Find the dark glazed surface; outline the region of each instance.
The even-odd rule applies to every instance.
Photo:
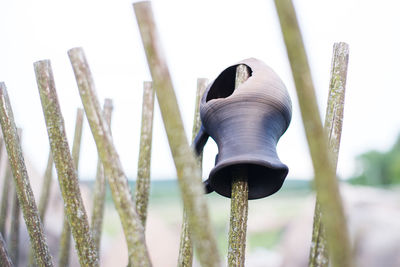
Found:
[[[249,199],[257,199],[271,195],[280,189],[288,172],[288,167],[279,160],[276,150],[277,143],[281,135],[286,131],[291,119],[291,102],[284,84],[273,70],[259,60],[251,58],[238,63],[248,65],[251,77],[235,90],[235,81],[236,65],[226,68],[207,89],[201,101],[200,112],[202,123],[202,128],[195,140],[194,147],[199,154],[210,135],[217,143],[219,152],[216,158],[216,165],[210,173],[206,186],[208,192],[215,191],[223,196],[230,197],[233,166],[242,166],[248,169]]]

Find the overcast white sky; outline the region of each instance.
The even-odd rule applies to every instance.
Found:
[[[112,125],[114,141],[127,175],[132,178],[136,176],[141,114],[142,82],[150,77],[130,0],[115,1],[109,0],[70,0],[66,1],[42,0],[1,0],[0,5],[0,79],[7,85],[17,124],[23,128],[23,148],[30,161],[43,173],[46,163],[49,144],[33,68],[33,62],[44,59],[51,59],[59,98],[70,144],[73,136],[76,108],[82,106],[67,54],[67,50],[76,46],[82,46],[86,53],[101,101],[106,97],[113,98],[115,107]],[[398,1],[346,0],[312,0],[304,1],[294,0],[303,33],[319,102],[322,117],[325,113],[333,42],[344,41],[350,45],[350,55],[343,134],[338,169],[340,177],[347,177],[356,170],[354,156],[371,149],[386,150],[395,141],[400,129],[399,103],[400,95],[399,84],[400,40],[398,32],[400,21]],[[221,0],[182,1],[176,0],[154,0],[153,6],[160,33],[188,136],[192,127],[196,81],[199,76],[213,79],[226,67],[244,58],[253,57],[261,59],[275,70],[286,84],[294,104],[292,124],[277,146],[280,159],[289,166],[291,179],[312,177],[312,168],[306,143],[293,83],[277,17],[272,0],[251,0],[243,1]],[[151,173],[153,178],[171,178],[176,176],[159,110],[156,105],[153,138],[153,153]],[[96,150],[88,125],[85,121],[79,175],[84,178],[94,177],[97,159]],[[211,140],[207,146],[204,161],[204,171],[207,175],[213,166],[216,147]]]

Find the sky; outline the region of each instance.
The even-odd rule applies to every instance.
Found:
[[[83,47],[93,74],[99,99],[110,98],[114,101],[112,128],[114,142],[128,178],[136,178],[140,131],[143,81],[151,80],[132,6],[132,1],[124,0],[67,0],[22,0],[18,1],[2,0],[0,4],[0,81],[6,82],[17,125],[23,129],[22,144],[26,157],[40,173],[44,173],[49,149],[49,144],[33,67],[35,60],[51,59],[58,96],[70,146],[72,142],[77,107],[82,106],[67,52],[71,47]],[[338,165],[338,175],[343,179],[358,172],[356,156],[371,149],[383,151],[389,149],[397,137],[400,129],[399,103],[400,93],[399,86],[400,38],[398,32],[400,21],[398,1],[346,0],[294,0],[308,55],[322,119],[325,115],[333,42],[345,42],[349,44],[350,50],[342,139]],[[225,68],[245,58],[254,57],[263,61],[276,71],[286,85],[293,102],[293,115],[291,125],[278,144],[278,153],[281,161],[289,166],[289,178],[312,178],[313,172],[303,128],[295,90],[275,8],[272,0],[205,0],[199,1],[153,0],[153,9],[181,111],[187,136],[191,136],[197,78],[203,77],[212,80]],[[153,179],[175,178],[176,174],[159,110],[156,101],[153,134],[151,173]],[[83,179],[90,179],[96,176],[97,151],[88,125],[85,120],[79,168],[79,176]],[[206,145],[203,170],[205,178],[213,166],[217,149],[212,140]]]

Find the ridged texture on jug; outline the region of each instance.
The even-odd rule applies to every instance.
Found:
[[[248,80],[235,89],[235,77],[237,65],[232,66],[223,71],[207,89],[201,101],[200,108],[200,114],[202,122],[202,129],[196,141],[197,150],[205,144],[209,134],[217,144],[219,152],[216,158],[215,166],[210,173],[207,187],[226,197],[230,197],[234,166],[240,166],[246,168],[249,188],[249,199],[263,198],[274,193],[280,189],[288,172],[288,167],[279,160],[276,150],[278,140],[288,127],[291,119],[291,102],[287,91],[282,81],[272,69],[259,60],[251,58],[238,63],[247,65],[251,75]]]

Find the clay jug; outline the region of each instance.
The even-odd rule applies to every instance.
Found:
[[[285,86],[281,80],[273,70],[260,60],[250,58],[227,68],[208,86],[201,100],[200,107],[200,114],[202,126],[193,143],[196,154],[200,154],[210,135],[218,147],[218,153],[215,160],[215,165],[205,183],[207,193],[214,191],[226,197],[231,197],[231,186],[234,173],[239,168],[245,168],[249,188],[248,199],[255,199],[262,198],[272,194],[280,189],[288,172],[288,167],[280,161],[276,149],[277,142],[289,126],[292,110],[290,98]],[[236,67],[240,64],[247,65],[250,76],[246,81],[235,89]]]

